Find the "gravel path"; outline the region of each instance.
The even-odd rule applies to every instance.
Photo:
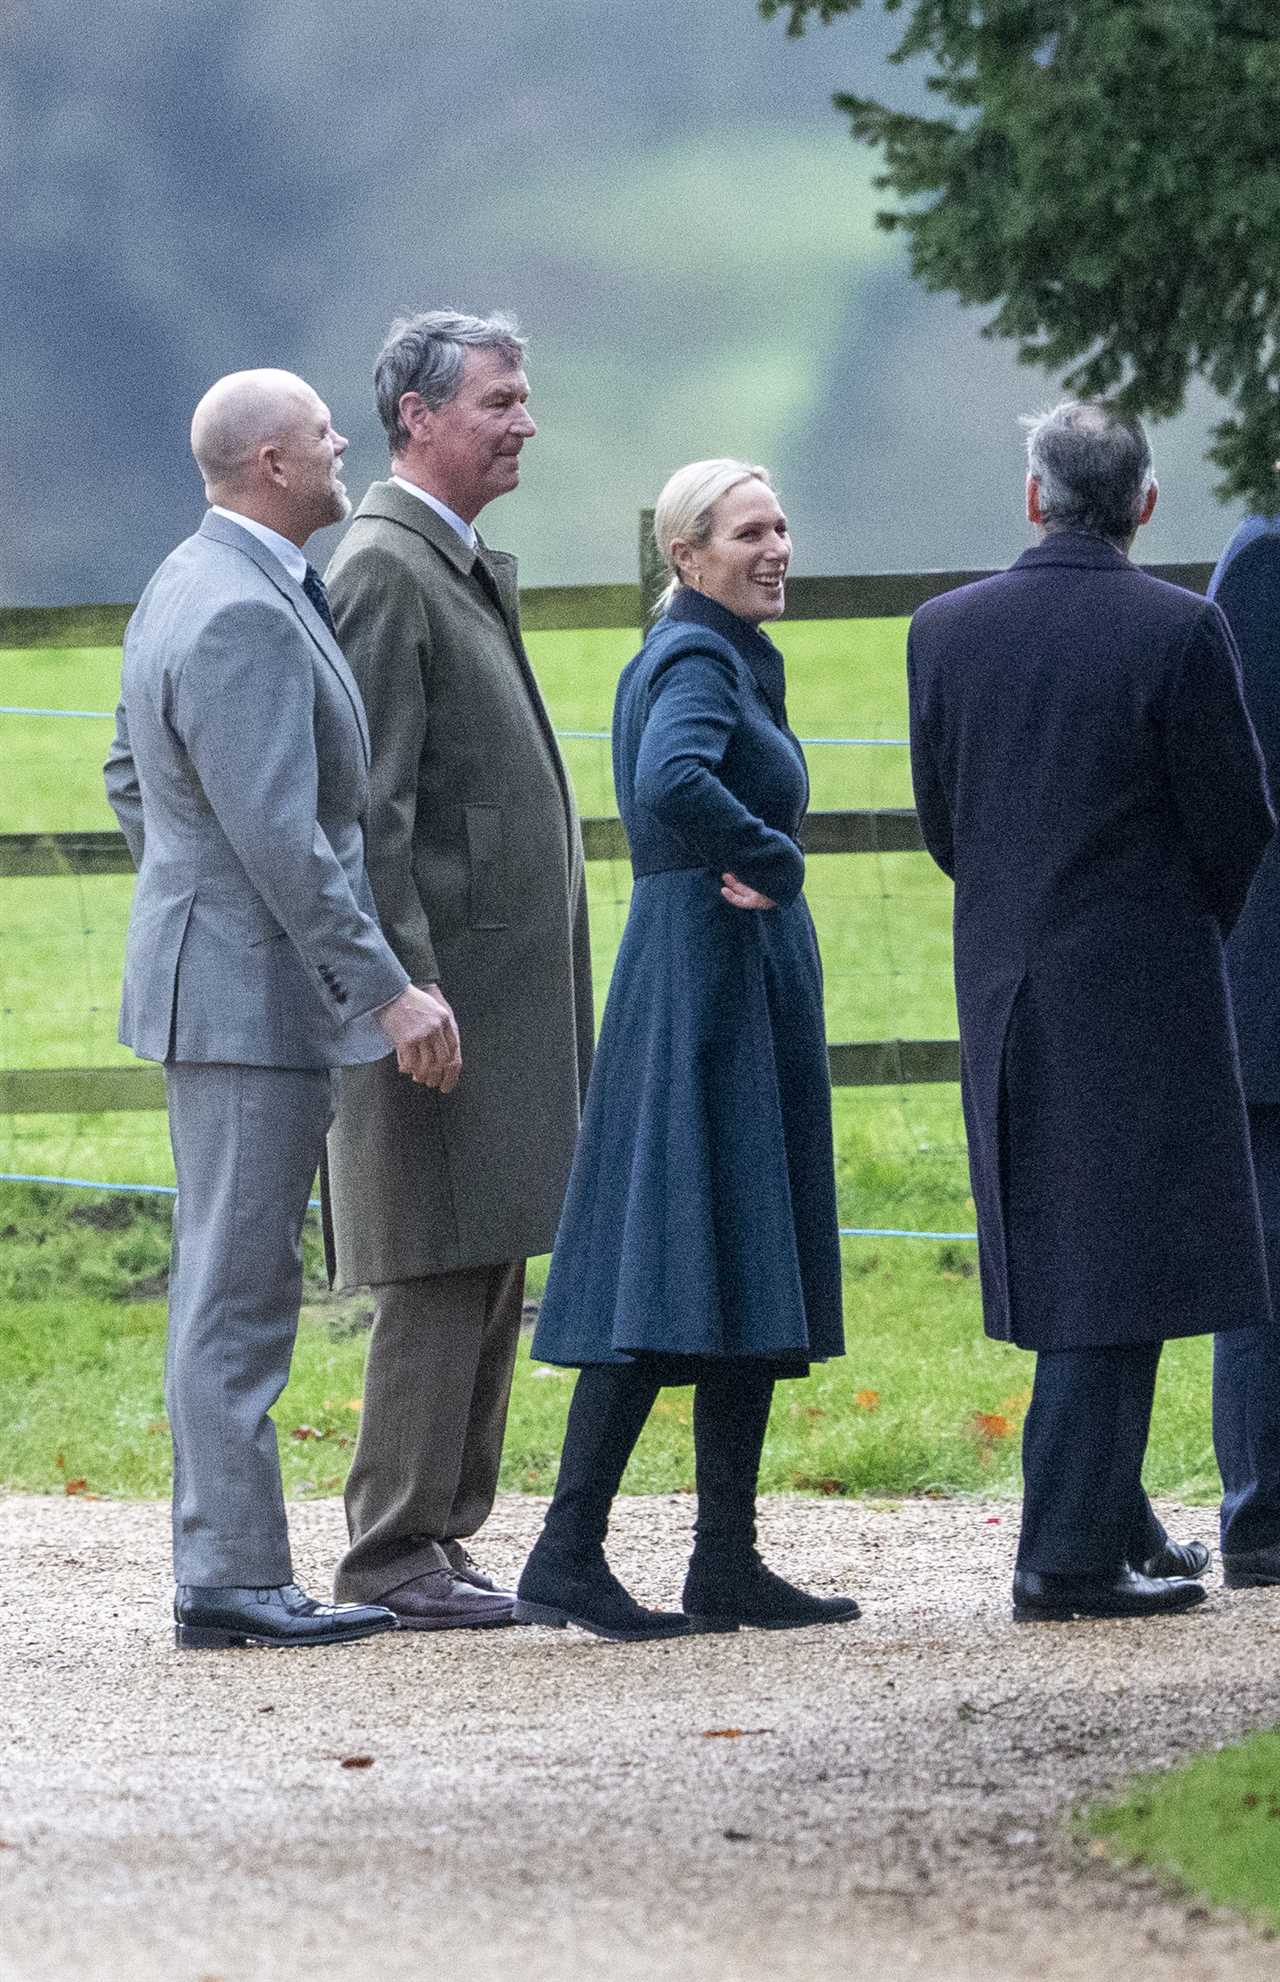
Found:
[[[851,1626],[626,1648],[547,1629],[405,1636],[309,1653],[176,1654],[167,1633],[164,1573],[168,1515],[158,1505],[0,1499],[0,1574],[5,1616],[0,1716],[0,1973],[7,1982],[250,1982],[392,1973],[437,1982],[829,1982],[1023,1982],[1217,1982],[1280,1978],[1280,1950],[1234,1921],[1162,1895],[1152,1880],[1116,1871],[1066,1834],[1070,1806],[1128,1773],[1280,1719],[1279,1592],[1221,1593],[1188,1618],[1137,1625],[1014,1626],[1006,1595],[1015,1525],[1007,1504],[773,1499],[761,1521],[768,1557],[800,1581],[859,1594],[866,1614]],[[677,1598],[692,1503],[670,1498],[622,1501],[614,1521],[614,1563],[644,1599]],[[337,1552],[342,1509],[331,1501],[293,1510],[299,1578],[320,1592]],[[485,1565],[513,1572],[537,1529],[543,1502],[516,1495],[502,1500],[486,1537]],[[1162,1508],[1176,1538],[1211,1532],[1207,1513]]]

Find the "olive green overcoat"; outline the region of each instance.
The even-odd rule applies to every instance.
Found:
[[[391,481],[371,485],[329,567],[327,582],[339,640],[364,697],[371,739],[368,869],[383,931],[415,984],[438,983],[457,1017],[463,1057],[462,1080],[448,1097],[416,1085],[398,1071],[394,1055],[343,1075],[329,1144],[327,1199],[339,1287],[382,1283],[527,1257],[550,1249],[561,1210],[592,1053],[593,1017],[581,833],[574,798],[519,630],[515,559],[480,544],[475,552],[429,506]]]

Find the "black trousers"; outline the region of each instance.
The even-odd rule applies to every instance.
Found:
[[[660,1375],[639,1359],[626,1365],[592,1365],[581,1370],[570,1407],[555,1494],[545,1519],[544,1542],[571,1555],[588,1554],[604,1541],[611,1507],[628,1461],[663,1383]],[[694,1433],[697,1498],[696,1548],[733,1555],[754,1547],[756,1486],[775,1378],[745,1359],[703,1360],[694,1387]]]
[[[1280,1105],[1249,1105],[1249,1126],[1266,1250],[1267,1271],[1272,1295],[1271,1309],[1255,1327],[1230,1331],[1214,1337],[1213,1426],[1215,1450],[1224,1485],[1220,1537],[1223,1554],[1249,1552],[1280,1543],[1280,1327],[1274,1310],[1280,1291]]]
[[[1038,1353],[1032,1400],[1023,1425],[1024,1498],[1017,1567],[1047,1574],[1112,1578],[1126,1561],[1139,1562],[1158,1551],[1167,1537],[1143,1490],[1141,1476],[1162,1343]]]

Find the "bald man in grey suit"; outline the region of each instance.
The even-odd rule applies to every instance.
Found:
[[[177,1183],[165,1391],[174,1444],[174,1538],[176,1642],[185,1648],[339,1642],[395,1627],[394,1615],[377,1605],[315,1603],[293,1583],[272,1406],[286,1384],[301,1300],[301,1229],[333,1107],[331,1069],[397,1054],[402,1072],[433,1087],[457,1081],[458,1037],[432,1000],[414,988],[379,930],[363,862],[369,740],[361,698],[333,634],[323,587],[301,550],[312,531],[348,513],[339,467],[346,444],[314,390],[290,373],[264,370],[234,374],[210,388],[193,416],[192,445],[212,507],[200,530],[169,555],[148,586],[126,632],[117,732],[105,770],[108,794],[139,870],[126,945],[121,1036],[141,1057],[163,1062]]]

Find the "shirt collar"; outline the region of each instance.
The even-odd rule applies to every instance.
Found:
[[[418,485],[395,473],[390,478],[395,485],[413,495],[433,509],[462,539],[469,549],[475,550],[477,541],[474,525],[467,522],[438,498]]]
[[[305,577],[309,563],[304,553],[296,544],[271,528],[250,517],[215,503],[211,508],[211,512],[241,527],[257,538],[281,563],[289,576],[301,585]]]

